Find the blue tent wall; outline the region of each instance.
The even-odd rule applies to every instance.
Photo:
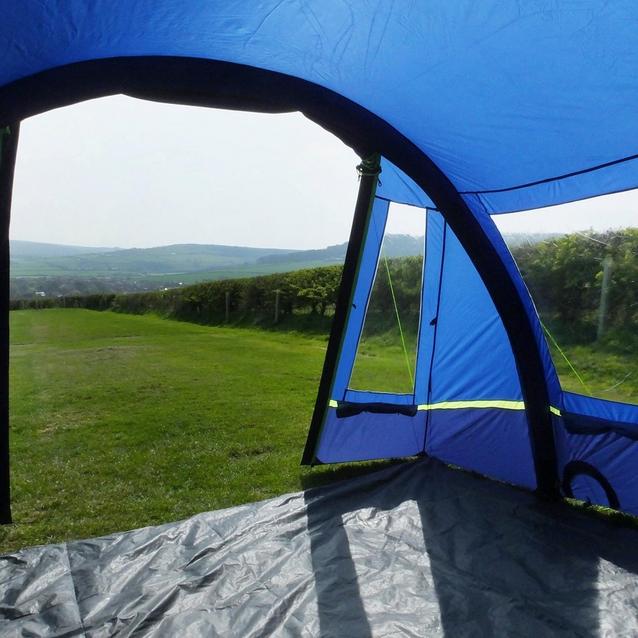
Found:
[[[518,375],[510,344],[501,320],[477,272],[451,230],[447,228],[445,232],[444,254],[439,277],[441,291],[431,372],[431,387],[428,403],[434,408],[429,413],[425,451],[432,456],[501,480],[531,488],[535,488],[535,477],[527,423]],[[452,407],[441,410],[435,407],[446,403]]]
[[[353,308],[337,369],[331,400],[317,452],[317,461],[332,462],[406,456],[425,453],[452,464],[531,489],[537,487],[528,424],[515,360],[501,319],[479,275],[457,238],[437,211],[428,210],[423,291],[414,394],[392,394],[347,388],[377,265],[381,240],[390,201],[426,208],[432,202],[412,180],[385,159],[371,215],[377,228],[367,234],[363,250],[363,263],[355,289]],[[525,295],[537,332],[551,389],[554,429],[558,450],[558,470],[565,495],[638,514],[638,480],[633,469],[638,465],[638,407],[562,392],[534,307],[514,262],[501,237],[489,219],[488,230],[511,267],[512,275]],[[366,411],[367,403],[416,408],[414,414]],[[339,418],[338,407],[344,402],[362,404],[360,413]]]
[[[331,393],[331,405],[327,412],[316,455],[321,463],[403,456],[425,453],[486,475],[533,489],[536,485],[529,435],[516,366],[503,324],[478,274],[452,231],[447,227],[441,214],[435,211],[427,212],[425,260],[415,382],[413,394],[384,394],[374,387],[364,391],[349,389],[348,385],[378,262],[389,200],[422,207],[430,201],[420,188],[389,162],[384,161],[362,254],[362,261]],[[414,414],[363,409],[357,414],[340,417],[338,406],[344,403],[413,406]]]
[[[609,401],[566,392],[563,396],[563,406],[561,418],[556,418],[555,426],[560,474],[563,478],[563,494],[596,504],[615,507],[638,516],[638,474],[635,470],[638,465],[638,406]]]

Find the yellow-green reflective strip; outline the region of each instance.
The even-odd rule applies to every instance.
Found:
[[[520,410],[524,410],[525,406],[524,402],[520,401],[477,400],[473,401],[451,401],[432,404],[422,404],[417,406],[418,411],[423,411],[439,409],[466,409],[470,408],[479,409],[488,409],[493,408],[497,409]],[[562,416],[560,410],[550,405],[550,412],[558,416]],[[334,400],[329,400],[329,407],[338,408],[338,401]]]
[[[474,401],[455,401],[443,402],[432,404],[423,404],[418,406],[418,410],[449,409],[480,408],[491,408],[517,410],[525,410],[524,402],[520,401],[503,401],[481,400]]]

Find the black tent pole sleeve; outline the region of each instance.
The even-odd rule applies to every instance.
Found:
[[[315,453],[327,411],[332,386],[340,353],[357,280],[359,268],[377,186],[380,170],[380,155],[375,153],[365,158],[358,167],[360,178],[359,188],[349,240],[333,320],[312,420],[302,459],[302,465],[309,465],[319,462]]]
[[[537,344],[537,329],[530,317],[524,294],[515,284],[502,257],[495,248],[482,226],[448,177],[425,152],[388,123],[363,107],[328,89],[291,76],[235,63],[173,56],[134,56],[84,61],[46,70],[0,88],[0,122],[11,122],[82,100],[122,93],[141,98],[184,104],[265,112],[299,111],[350,146],[363,158],[377,151],[411,177],[428,194],[471,259],[485,285],[504,324],[516,362],[529,426],[529,437],[535,467],[538,493],[554,498],[561,497],[549,391],[544,362]]]
[[[0,245],[0,296],[1,300],[0,317],[0,524],[12,523],[10,495],[10,480],[9,421],[9,345],[10,257],[9,230],[11,202],[15,164],[19,133],[19,123],[0,128],[0,222],[1,226]]]

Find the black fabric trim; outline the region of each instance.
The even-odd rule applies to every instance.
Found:
[[[543,363],[535,342],[534,329],[527,315],[524,303],[504,264],[479,222],[471,213],[465,201],[442,171],[414,144],[386,122],[350,100],[328,89],[294,77],[233,63],[200,59],[158,56],[154,57],[126,57],[87,61],[56,68],[17,81],[0,89],[0,123],[15,121],[54,108],[87,99],[120,93],[152,100],[266,112],[299,111],[334,134],[364,157],[378,151],[407,174],[423,189],[443,215],[477,269],[501,317],[512,347],[518,370],[530,429],[530,438],[539,492],[554,496],[559,494],[559,483],[548,392]],[[315,443],[316,431],[312,431],[308,444]]]
[[[443,223],[442,241],[437,294],[436,309],[436,313],[429,323],[434,328],[434,332],[432,340],[432,349],[429,366],[427,393],[427,404],[431,403],[432,385],[432,373],[435,356],[437,335],[438,333],[438,325],[440,310],[441,294],[445,263],[445,259],[447,239],[447,223],[444,218]],[[432,416],[430,410],[427,410],[426,421],[424,431],[423,443],[421,453],[425,453],[430,424]]]
[[[372,403],[338,402],[336,413],[337,418],[346,418],[358,415],[362,413],[391,414],[398,414],[411,417],[416,416],[418,409],[418,405],[393,404],[376,402]]]
[[[499,193],[515,191],[547,183],[554,182],[603,169],[619,164],[631,161],[638,159],[638,154],[634,154],[617,160],[615,160],[591,167],[567,173],[554,177],[546,178],[514,186],[474,191],[458,191],[462,195],[478,195]]]
[[[603,418],[594,417],[580,414],[562,412],[564,426],[568,433],[590,435],[612,433],[638,442],[638,425],[632,424],[619,421],[610,421]]]
[[[9,229],[14,172],[19,136],[19,123],[8,124],[8,133],[3,140],[0,158],[0,524],[12,523],[11,504],[9,430],[9,354],[10,350],[9,335],[10,261]]]
[[[563,473],[562,489],[565,496],[569,498],[574,498],[573,492],[571,484],[574,478],[579,475],[586,475],[598,482],[605,492],[609,507],[616,510],[620,510],[620,503],[617,494],[608,480],[599,470],[590,464],[580,460],[576,460],[568,463],[565,467]]]

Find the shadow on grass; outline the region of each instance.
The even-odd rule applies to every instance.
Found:
[[[411,463],[415,461],[416,457],[413,459],[394,459],[353,463],[348,463],[336,465],[318,465],[304,471],[300,478],[303,490],[310,489],[333,484],[338,482],[363,476],[397,465]]]

